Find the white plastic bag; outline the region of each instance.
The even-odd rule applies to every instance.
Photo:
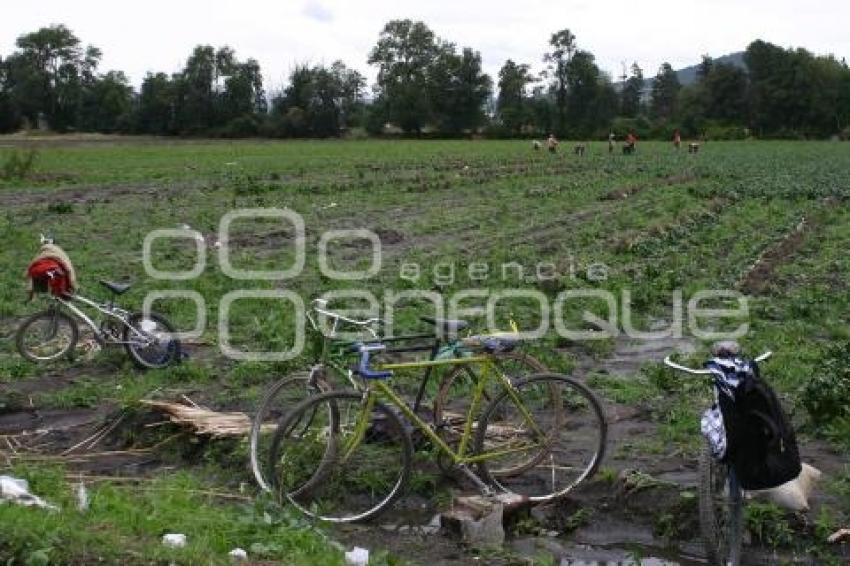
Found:
[[[369,561],[369,550],[361,547],[354,547],[352,550],[345,553],[345,561],[348,566],[366,566]]]
[[[722,413],[717,403],[715,403],[703,413],[701,420],[701,431],[709,445],[713,456],[717,460],[722,459],[726,453],[727,447],[727,440]]]
[[[187,538],[185,534],[175,533],[169,533],[162,536],[162,543],[166,546],[173,548],[180,548],[185,547],[187,542]]]
[[[3,474],[0,478],[0,503],[7,501],[25,506],[35,506],[47,509],[53,511],[59,511],[58,507],[47,502],[29,491],[29,485],[26,480],[12,477]]]
[[[748,491],[747,495],[752,498],[769,501],[788,510],[804,512],[809,510],[808,501],[815,484],[821,476],[821,471],[803,462],[801,471],[798,477],[779,486],[769,489]]]

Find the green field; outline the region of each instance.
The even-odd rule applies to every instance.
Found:
[[[850,520],[850,472],[846,467],[850,439],[850,361],[844,356],[849,340],[850,153],[845,144],[822,142],[707,142],[695,156],[661,143],[640,143],[636,156],[609,155],[604,143],[590,144],[585,157],[532,151],[530,143],[518,141],[208,142],[92,138],[74,142],[57,139],[41,141],[32,172],[0,182],[0,425],[28,411],[98,410],[101,417],[125,409],[143,423],[138,399],[187,397],[216,409],[250,411],[267,383],[306,364],[302,357],[278,363],[234,362],[219,353],[217,324],[221,297],[237,289],[286,289],[307,301],[329,290],[368,290],[383,302],[390,291],[434,290],[448,299],[464,289],[540,291],[550,303],[562,292],[578,289],[610,290],[620,312],[627,301],[637,329],[670,319],[677,289],[687,302],[701,289],[735,290],[747,297],[749,330],[741,341],[747,352],[775,351],[763,372],[780,392],[799,429],[804,453],[826,472],[811,526],[794,534],[753,537],[758,545],[836,557],[820,535]],[[39,233],[50,231],[74,260],[84,293],[106,299],[97,279],[129,279],[135,283],[125,302],[139,306],[147,292],[165,289],[196,290],[207,302],[207,327],[183,364],[168,370],[139,373],[118,350],[41,367],[24,362],[14,351],[13,335],[17,322],[40,305],[26,302],[24,270],[39,246]],[[700,412],[710,395],[707,387],[660,369],[660,356],[639,358],[625,370],[612,371],[615,358],[636,343],[624,336],[589,342],[567,340],[553,331],[527,347],[553,368],[586,378],[615,411],[630,410],[643,435],[615,437],[606,478],[622,467],[656,472],[656,463],[672,458],[693,472]],[[145,275],[141,245],[150,230],[188,224],[214,243],[223,214],[241,208],[287,208],[304,217],[306,261],[302,274],[285,281],[239,281],[226,277],[210,244],[204,273],[192,281],[158,281]],[[33,511],[0,506],[0,523],[33,521],[33,530],[16,529],[10,539],[0,536],[0,553],[24,560],[45,548],[45,556],[83,562],[96,555],[140,561],[165,559],[157,538],[171,525],[124,516],[120,507],[155,503],[149,490],[120,492],[106,483],[96,521],[75,520],[73,529],[33,519]],[[173,513],[197,504],[218,505],[243,529],[193,545],[178,561],[226,560],[226,546],[264,545],[270,559],[293,555],[293,561],[339,560],[312,537],[273,547],[292,518],[256,522],[253,506],[206,499],[162,503]],[[316,250],[326,230],[368,228],[381,237],[381,272],[366,281],[336,281],[320,273]],[[294,261],[294,232],[278,222],[263,219],[234,222],[230,235],[232,264],[245,269],[284,269]],[[229,323],[233,346],[245,350],[287,350],[294,340],[293,314],[261,300],[246,300],[233,307]],[[181,453],[160,456],[165,461],[178,461],[192,486],[228,489],[250,481],[243,443],[197,446],[189,464]],[[47,495],[68,502],[71,487],[59,481],[61,457],[44,464],[53,449],[14,454],[0,443],[0,462],[42,481]],[[157,269],[188,270],[194,262],[194,243],[163,239],[152,249]],[[329,248],[330,261],[338,270],[369,267],[369,246],[343,241]],[[499,303],[497,327],[516,317],[521,328],[536,328],[541,317],[532,300]],[[431,313],[431,304],[409,300],[394,312],[397,330],[418,330],[417,316]],[[604,317],[604,303],[588,299],[566,303],[562,317],[571,328],[582,328],[585,309]],[[157,305],[184,329],[195,325],[195,306],[177,299]],[[0,137],[0,165],[31,143]],[[124,447],[157,439],[142,428],[123,432]],[[693,365],[704,359],[710,343],[694,338]],[[418,281],[401,277],[404,263],[421,267]],[[470,264],[489,265],[484,279],[470,278]],[[605,280],[587,276],[588,266],[607,265]],[[403,559],[420,560],[403,545],[387,542]],[[511,262],[523,266],[523,278],[500,267]],[[673,547],[687,535],[663,531]],[[761,515],[753,513],[750,527],[757,530]],[[125,526],[103,533],[104,522]],[[204,531],[195,519],[183,528]]]

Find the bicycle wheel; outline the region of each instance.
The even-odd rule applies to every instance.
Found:
[[[250,435],[250,463],[255,479],[262,490],[271,492],[271,482],[263,475],[266,469],[272,442],[279,421],[285,413],[307,397],[330,390],[329,386],[320,374],[324,368],[315,368],[308,372],[287,376],[273,383],[265,392],[260,402],[253,420]]]
[[[57,309],[50,309],[33,315],[24,321],[19,328],[16,335],[16,346],[19,353],[26,359],[33,362],[43,362],[52,361],[71,354],[78,340],[79,330],[76,322],[71,317]]]
[[[446,432],[446,436],[451,439],[460,436],[467,417],[471,395],[478,378],[470,365],[456,365],[441,380],[434,400],[433,409],[434,423]],[[532,375],[546,372],[547,368],[533,356],[517,352],[507,352],[492,357],[496,367],[513,381]],[[482,409],[502,391],[501,380],[496,376],[491,376],[484,392]],[[480,411],[473,417],[477,420],[480,416]]]
[[[699,495],[699,514],[701,535],[709,564],[717,566],[736,566],[740,563],[743,523],[743,499],[741,490],[729,466],[714,459],[708,446],[705,446],[700,456],[699,465],[700,482]]]
[[[277,494],[311,517],[333,522],[361,521],[374,517],[389,506],[400,495],[409,475],[414,447],[399,417],[384,404],[364,399],[364,394],[351,391],[334,391],[313,396],[301,402],[282,418],[273,439],[267,476]]]
[[[600,403],[592,392],[583,384],[567,376],[546,373],[534,375],[516,382],[512,391],[505,390],[487,406],[479,422],[474,445],[476,455],[492,454],[479,464],[481,478],[502,490],[523,495],[536,502],[547,501],[563,496],[581,482],[595,473],[604,456],[607,433],[607,423]]]
[[[127,353],[136,366],[142,369],[159,369],[179,360],[181,350],[180,343],[174,336],[175,330],[168,320],[162,316],[155,313],[149,313],[147,317],[140,313],[133,313],[123,331],[123,341]]]

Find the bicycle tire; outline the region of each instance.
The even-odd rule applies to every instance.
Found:
[[[17,331],[15,340],[17,349],[20,355],[29,361],[37,363],[49,362],[65,357],[69,357],[73,352],[79,338],[79,329],[75,320],[65,313],[57,309],[50,309],[33,314],[27,318],[20,326]],[[51,319],[55,322],[61,321],[70,329],[70,338],[67,345],[63,346],[57,353],[49,356],[39,356],[32,353],[25,344],[26,334],[28,330],[34,324],[43,319]],[[54,336],[57,331],[54,327],[53,332]]]
[[[479,455],[500,450],[515,450],[522,455],[522,445],[527,445],[535,456],[523,457],[512,473],[493,473],[493,469],[511,469],[505,464],[497,468],[497,456],[482,460],[478,466],[481,478],[502,491],[523,495],[533,502],[550,501],[564,496],[598,470],[605,453],[607,437],[607,421],[601,404],[593,392],[584,384],[568,376],[550,373],[528,376],[514,384],[514,390],[527,411],[532,415],[536,428],[545,433],[544,445],[537,438],[540,434],[525,429],[529,425],[508,422],[507,412],[511,406],[516,407],[509,391],[505,390],[487,406],[480,419],[474,443],[474,453]],[[512,433],[519,441],[504,442],[498,438]],[[496,449],[489,449],[486,444],[493,444],[496,437]],[[573,460],[581,461],[581,467],[573,464]],[[577,453],[583,453],[579,459]]]
[[[714,566],[738,566],[740,562],[743,535],[743,497],[740,489],[730,476],[728,465],[718,462],[712,455],[709,446],[705,445],[700,453],[699,464],[699,515],[700,529],[708,563]]]
[[[137,367],[141,369],[161,369],[180,360],[181,352],[181,345],[179,340],[173,336],[175,332],[173,325],[163,316],[156,313],[148,313],[146,317],[144,313],[133,313],[129,317],[123,331],[123,340],[126,353]],[[137,330],[139,323],[144,320],[150,320],[163,327],[168,335],[168,341],[164,353],[155,361],[150,360],[141,354],[136,344],[131,342],[131,327]]]
[[[268,492],[272,491],[271,485],[263,473],[264,466],[261,446],[261,437],[265,426],[280,402],[284,392],[291,391],[292,397],[287,397],[286,410],[290,410],[306,397],[311,395],[329,391],[330,387],[325,380],[320,378],[315,380],[315,388],[311,393],[311,377],[315,371],[321,371],[315,367],[310,373],[290,375],[276,381],[265,391],[252,421],[249,442],[250,464],[254,478],[261,490]],[[277,424],[286,412],[281,412],[275,420],[275,431]]]
[[[413,455],[413,444],[400,418],[389,407],[375,400],[368,425],[363,437],[349,454],[342,454],[347,439],[343,434],[350,431],[349,417],[362,418],[364,394],[351,391],[331,391],[309,397],[285,414],[278,426],[273,440],[268,475],[275,492],[303,513],[316,519],[337,523],[359,522],[371,519],[385,510],[400,496],[410,475]],[[377,479],[373,475],[388,472],[390,462],[400,466],[396,478],[389,472],[387,493],[375,496]],[[368,499],[365,510],[345,511],[338,509],[339,505],[362,501],[364,497]],[[301,462],[295,458],[312,453],[316,454],[316,465],[308,463],[300,474]],[[396,441],[387,445],[385,465],[378,457],[378,452],[385,452],[378,445],[382,438]],[[353,450],[368,445],[369,453],[357,460],[352,458]],[[360,462],[366,467],[363,478],[358,477],[353,465]],[[360,407],[352,412],[340,408],[345,403],[351,403],[353,407]],[[301,438],[292,438],[292,432],[300,428]],[[286,485],[281,485],[280,479],[284,473],[288,474]],[[297,445],[303,438],[308,438],[303,445]],[[344,455],[347,462],[339,462]],[[336,510],[328,510],[329,506],[335,506]],[[312,448],[308,443],[313,436]],[[305,419],[310,421],[302,428]],[[375,423],[384,422],[383,427]]]

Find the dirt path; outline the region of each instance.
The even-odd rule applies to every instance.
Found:
[[[36,205],[46,205],[57,202],[84,204],[91,202],[102,202],[108,199],[136,196],[162,198],[169,195],[204,187],[205,183],[198,181],[179,181],[181,182],[136,183],[85,185],[68,185],[57,188],[32,187],[26,188],[7,189],[0,191],[0,206],[9,208]]]

